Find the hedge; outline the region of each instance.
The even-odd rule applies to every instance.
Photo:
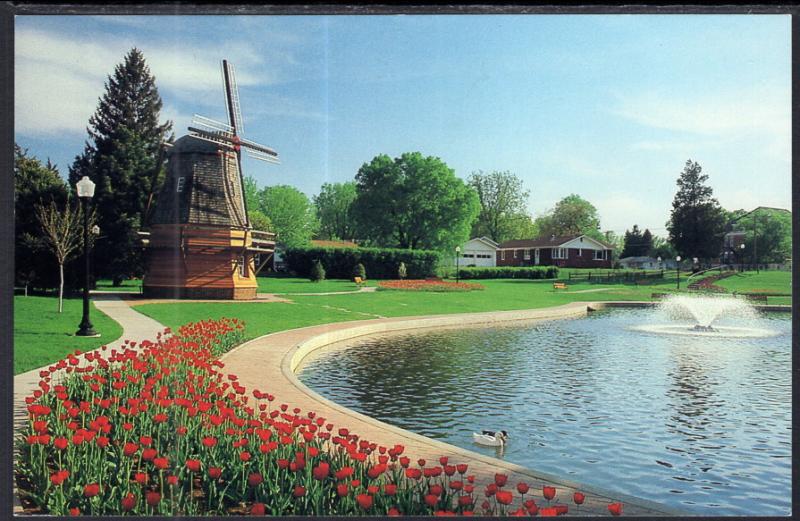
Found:
[[[538,266],[536,267],[467,267],[459,269],[459,278],[467,280],[470,279],[496,279],[500,278],[509,279],[554,279],[558,277],[559,270],[557,266]]]
[[[308,276],[314,260],[320,260],[328,278],[352,279],[354,267],[359,263],[363,264],[368,277],[374,279],[395,279],[398,275],[398,269],[401,262],[405,264],[408,278],[424,278],[434,276],[440,253],[434,251],[378,248],[335,248],[313,247],[288,248],[283,256],[287,269],[302,277]]]

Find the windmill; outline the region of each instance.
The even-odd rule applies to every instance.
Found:
[[[242,169],[242,151],[252,158],[278,164],[278,153],[273,149],[242,137],[243,123],[234,68],[227,60],[222,60],[222,73],[228,124],[198,115],[194,115],[188,134],[179,139],[168,149],[167,174],[149,222],[150,228],[143,241],[147,249],[148,268],[143,285],[145,294],[158,297],[246,299],[255,297],[257,286],[255,276],[271,257],[274,251],[274,234],[252,229],[248,218]],[[256,256],[266,258],[256,266]]]

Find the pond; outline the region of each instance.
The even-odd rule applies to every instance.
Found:
[[[791,506],[791,315],[781,313],[755,318],[756,325],[775,334],[758,338],[700,335],[664,335],[635,329],[643,324],[670,322],[667,316],[651,309],[618,309],[593,313],[585,319],[485,328],[464,328],[389,335],[350,342],[349,347],[333,346],[312,353],[298,370],[299,379],[320,394],[349,408],[416,433],[585,484],[643,498],[702,515],[790,515]],[[503,453],[472,443],[473,431],[506,429],[511,437]],[[741,320],[728,319],[730,325],[742,326]]]

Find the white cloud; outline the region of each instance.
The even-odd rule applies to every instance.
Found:
[[[22,27],[16,34],[15,47],[15,99],[16,131],[29,135],[51,135],[61,132],[83,133],[89,117],[96,108],[98,98],[103,94],[105,80],[130,49],[136,45],[144,52],[165,103],[170,99],[189,101],[194,105],[222,106],[222,92],[219,59],[225,56],[233,56],[243,72],[237,71],[237,81],[240,86],[248,87],[276,83],[280,74],[280,67],[273,62],[283,60],[287,53],[274,53],[271,61],[267,60],[250,44],[238,42],[227,42],[218,47],[206,46],[179,47],[177,42],[148,42],[142,45],[125,38],[102,37],[98,38],[88,35],[80,40],[62,35]]]

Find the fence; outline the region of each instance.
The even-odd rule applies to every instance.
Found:
[[[657,270],[643,271],[622,271],[590,272],[569,272],[568,276],[568,280],[573,281],[582,281],[602,283],[621,282],[631,282],[638,283],[641,281],[655,280],[664,278],[664,270]]]

